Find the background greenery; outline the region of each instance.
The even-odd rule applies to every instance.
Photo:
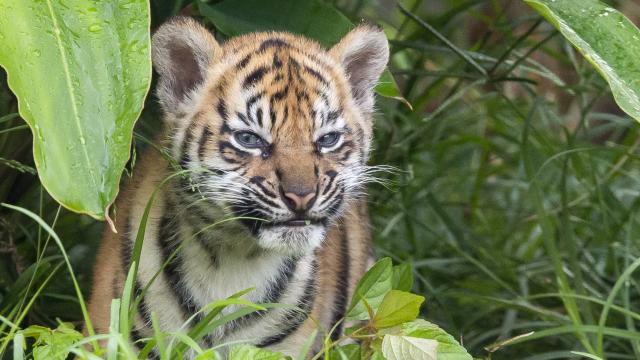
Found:
[[[497,359],[528,359],[581,358],[572,350],[598,354],[598,329],[604,329],[603,352],[608,359],[640,359],[640,341],[635,328],[640,326],[640,279],[623,273],[640,257],[639,124],[617,109],[605,80],[549,25],[519,0],[403,1],[407,12],[401,12],[394,1],[376,0],[326,1],[356,23],[362,17],[383,25],[392,43],[391,69],[405,98],[413,105],[413,110],[393,99],[379,98],[375,148],[371,163],[397,166],[389,187],[370,186],[372,227],[377,254],[412,263],[416,280],[413,291],[427,298],[422,315],[447,330],[476,356]],[[0,207],[0,314],[15,322],[41,285],[47,281],[20,325],[40,324],[56,328],[58,320],[81,322],[81,311],[58,248],[34,222],[15,212]],[[60,208],[43,190],[35,173],[31,151],[31,135],[17,113],[17,102],[7,88],[5,73],[0,73],[0,202],[18,205],[41,215],[60,234],[85,293],[90,287],[92,265],[103,224]],[[213,16],[187,1],[152,1],[152,28],[182,10],[212,25]],[[144,148],[142,138],[151,136],[159,123],[157,100],[150,95],[136,129],[136,150]],[[610,3],[639,24],[640,7],[629,0]],[[446,46],[418,19],[422,19],[462,51],[463,56]],[[492,345],[529,332],[506,346]],[[40,259],[39,272],[33,275],[33,264]],[[614,288],[619,289],[615,298],[608,298]]]

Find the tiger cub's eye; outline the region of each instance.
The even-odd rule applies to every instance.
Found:
[[[234,138],[239,144],[247,148],[260,148],[265,146],[265,142],[256,134],[252,132],[248,131],[239,131],[234,134]]]
[[[339,140],[341,136],[342,135],[338,132],[330,132],[320,137],[316,142],[318,147],[321,148],[327,148],[335,145]]]

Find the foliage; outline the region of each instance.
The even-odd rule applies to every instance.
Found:
[[[336,359],[365,357],[432,356],[435,343],[439,359],[465,358],[460,342],[476,357],[496,359],[552,359],[556,358],[629,359],[640,358],[640,286],[636,270],[640,266],[638,169],[640,125],[617,108],[608,85],[557,32],[522,2],[509,0],[403,1],[400,9],[385,2],[353,0],[312,1],[353,23],[364,17],[383,26],[392,43],[391,69],[401,94],[413,105],[414,111],[392,99],[379,97],[373,163],[396,166],[398,173],[381,175],[392,184],[389,189],[375,185],[369,190],[373,234],[377,254],[390,257],[401,266],[382,259],[363,281],[351,304],[349,317],[364,321],[348,330],[346,337],[365,337],[360,345],[325,342],[325,358]],[[86,292],[101,224],[63,209],[43,190],[34,170],[31,138],[18,115],[17,102],[6,86],[6,75],[0,72],[0,201],[35,213],[52,232],[13,209],[0,208],[0,342],[4,358],[34,357],[39,351],[71,350],[77,354],[87,350],[84,344],[107,340],[102,355],[136,357],[126,338],[127,318],[136,298],[114,302],[111,333],[85,337],[69,327],[82,321],[81,301],[74,285]],[[529,0],[564,33],[587,56],[611,84],[621,107],[635,118],[632,99],[638,79],[633,67],[638,56],[617,56],[634,50],[633,27],[616,12],[610,11],[607,19],[581,16],[583,9],[563,10],[562,6],[575,6],[575,0]],[[152,25],[180,12],[191,14],[214,28],[221,39],[233,35],[207,9],[233,11],[235,1],[151,1]],[[193,350],[202,359],[215,358],[215,350],[198,348],[195,334],[164,334],[160,332],[145,341],[147,353],[155,344],[168,356]],[[154,99],[148,99],[135,132],[136,150],[142,150],[158,128],[158,108]],[[611,7],[631,16],[640,6],[628,1],[608,1]],[[632,39],[603,36],[613,26],[615,35],[620,20]],[[249,347],[234,347],[235,354],[275,355]],[[627,80],[629,89],[620,92],[612,78]],[[0,23],[7,23],[5,13],[7,1],[0,1]],[[260,16],[245,20],[244,26],[259,26]],[[246,313],[260,309],[245,303],[241,308]],[[418,306],[425,321],[412,320]],[[594,60],[596,52],[612,69]],[[611,42],[594,44],[602,36]],[[73,282],[67,267],[77,274]],[[208,310],[224,308],[221,302]],[[282,9],[264,7],[266,12]]]
[[[133,126],[142,109],[143,102],[150,85],[151,71],[148,3],[144,0],[123,0],[103,2],[76,0],[66,2],[25,0],[6,0],[1,3],[0,32],[3,48],[0,54],[0,64],[7,70],[9,86],[18,99],[20,116],[28,123],[33,135],[33,158],[43,185],[56,200],[71,210],[104,219],[107,209],[116,197],[122,172],[129,158]]]

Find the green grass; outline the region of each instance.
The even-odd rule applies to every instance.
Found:
[[[406,15],[393,6],[371,1],[333,1],[353,20],[365,17],[384,24],[392,43],[391,69],[415,111],[392,99],[379,99],[372,163],[396,166],[400,171],[386,177],[394,184],[387,188],[374,184],[370,189],[371,219],[377,254],[413,264],[415,281],[413,291],[427,297],[422,316],[446,329],[476,357],[498,359],[545,359],[588,358],[585,353],[613,359],[640,359],[640,276],[635,271],[640,255],[640,126],[615,107],[606,83],[553,29],[519,1],[405,1]],[[81,305],[58,245],[46,230],[22,214],[0,207],[0,327],[5,336],[10,330],[9,322],[24,328],[35,323],[56,329],[60,321],[81,324]],[[87,297],[95,251],[103,225],[61,209],[41,188],[33,171],[29,135],[20,119],[12,116],[17,106],[0,75],[0,202],[16,205],[36,213],[55,230],[65,248],[79,286]],[[157,104],[150,99],[137,131],[148,138],[158,120]],[[154,7],[154,24],[181,8],[174,3]],[[4,357],[11,358],[16,350],[9,341]]]

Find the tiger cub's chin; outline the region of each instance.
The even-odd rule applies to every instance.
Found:
[[[131,334],[134,345],[143,346],[156,329],[168,334],[186,332],[201,320],[209,304],[245,291],[243,299],[256,303],[278,303],[288,305],[250,314],[216,328],[200,340],[202,348],[244,341],[296,357],[315,332],[332,329],[331,340],[340,339],[348,302],[360,277],[372,262],[365,184],[371,181],[372,168],[367,165],[373,133],[374,89],[389,57],[388,41],[381,29],[362,23],[328,50],[311,40],[287,32],[266,32],[246,34],[219,44],[211,33],[193,19],[177,17],[162,25],[154,34],[152,42],[153,65],[158,75],[156,93],[163,111],[163,130],[153,146],[137,162],[134,177],[118,197],[116,220],[117,234],[106,231],[98,254],[89,311],[98,333],[109,332],[111,299],[120,297],[133,261],[139,225],[146,211],[145,207],[160,182],[166,184],[150,207],[134,288],[139,300]],[[163,181],[176,172],[176,165],[190,175]],[[324,334],[320,334],[310,353],[320,351]],[[223,316],[238,309],[232,306],[224,310]]]
[[[257,242],[260,247],[271,250],[281,254],[296,256],[301,256],[310,253],[321,245],[326,235],[326,226],[322,224],[311,224],[307,225],[298,225],[294,226],[284,225],[278,225],[262,228],[257,235]]]

